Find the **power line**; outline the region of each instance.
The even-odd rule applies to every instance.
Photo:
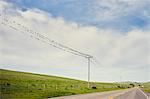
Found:
[[[91,59],[97,64],[102,66],[103,64],[98,60],[94,57]]]
[[[87,58],[88,62],[88,89],[90,86],[90,71],[91,73],[90,69],[90,65],[91,59],[95,61],[97,63],[99,62],[92,56],[88,54],[83,53],[77,50],[71,48],[55,41],[56,40],[53,40],[44,35],[43,35],[40,33],[34,31],[19,23],[13,20],[9,20],[9,18],[3,17],[1,13],[0,16],[2,20],[1,24],[2,24],[8,27],[20,32],[25,34],[30,33],[27,35],[30,35],[30,37],[40,41],[47,44],[52,46],[63,51],[79,56]]]
[[[81,52],[73,49],[57,42],[48,38],[48,37],[43,35],[28,28],[21,24],[16,22],[17,21],[12,21],[8,19],[4,18],[5,19],[1,19],[3,20],[2,24],[7,26],[17,31],[24,33],[29,33],[30,36],[34,38],[43,42],[44,43],[46,43],[54,47],[59,49],[70,53],[76,55],[81,56],[86,58],[91,57],[92,57],[92,56]]]

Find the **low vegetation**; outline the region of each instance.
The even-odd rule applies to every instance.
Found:
[[[146,82],[148,83],[143,83],[141,87],[142,87],[142,88],[145,92],[149,92],[150,94],[150,82]]]
[[[21,72],[12,71],[8,70],[0,69],[0,95],[2,99],[24,99],[38,99],[49,98],[59,96],[70,95],[87,93],[94,92],[98,92],[114,90],[123,89],[129,87],[123,84],[121,85],[117,83],[100,83],[92,82],[91,84],[91,88],[87,88],[87,82],[84,81],[71,79],[67,78],[51,76],[37,74]]]

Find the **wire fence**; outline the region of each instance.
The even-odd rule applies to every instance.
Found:
[[[76,90],[80,89],[79,90],[85,89],[87,88],[86,84],[81,85],[75,84],[66,85],[52,84],[54,85],[48,84],[22,84],[24,85],[18,84],[20,85],[16,84],[12,84],[6,83],[7,84],[2,84],[0,85],[1,89],[2,92],[9,91],[14,90],[12,91],[17,90],[71,90],[78,89]],[[95,89],[107,89],[118,88],[118,86],[116,85],[112,86],[112,85],[110,86],[106,85],[102,86],[102,85],[100,86],[96,85],[98,86],[94,85],[91,85],[91,89],[93,86],[97,88]]]

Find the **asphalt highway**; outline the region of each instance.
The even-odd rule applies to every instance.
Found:
[[[67,96],[52,98],[50,99],[150,99],[150,96],[149,98],[147,94],[146,96],[146,92],[145,94],[140,88],[131,88],[133,89],[120,90],[114,91],[104,92],[100,92],[85,94],[75,95]]]

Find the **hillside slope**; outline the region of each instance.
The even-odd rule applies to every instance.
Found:
[[[113,90],[121,89],[122,88],[118,88],[119,84],[111,83],[92,83],[90,84],[96,86],[96,89],[88,88],[87,87],[87,82],[79,80],[72,79],[60,77],[44,75],[29,73],[13,71],[8,70],[0,69],[0,78],[1,98],[4,99],[12,99],[19,98],[24,99],[28,98],[33,99],[40,99],[53,97],[60,96],[69,95],[86,93],[93,92],[97,92]]]

